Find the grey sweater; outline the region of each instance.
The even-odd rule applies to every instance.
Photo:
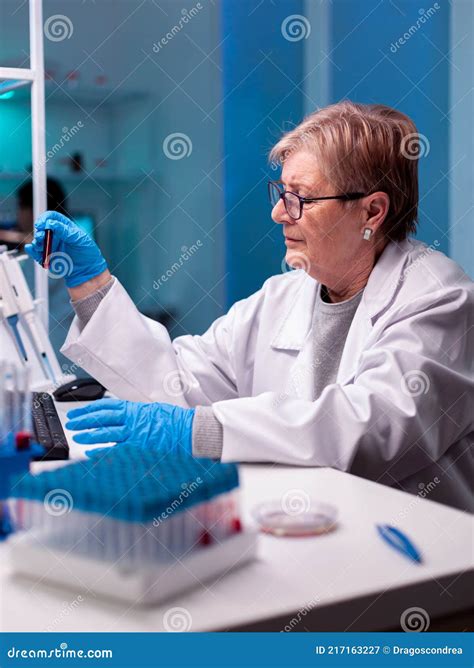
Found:
[[[314,378],[314,400],[318,398],[326,386],[335,382],[344,346],[350,326],[363,294],[363,290],[345,302],[334,303],[328,302],[326,290],[319,285],[312,325],[313,337],[313,361],[312,370]],[[194,456],[218,459],[222,456],[223,440],[223,427],[214,415],[212,407],[206,406],[197,406],[193,423],[192,447]],[[86,325],[102,300],[114,284],[115,279],[113,277],[105,286],[83,299],[71,302],[79,321],[80,330]]]

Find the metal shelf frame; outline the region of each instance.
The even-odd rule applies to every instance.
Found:
[[[23,81],[31,83],[31,126],[32,148],[33,215],[35,219],[46,210],[47,204],[46,179],[45,117],[44,45],[43,40],[43,5],[42,0],[29,0],[29,32],[30,54],[30,68],[0,67],[0,80]],[[39,265],[35,263],[35,296],[38,301],[39,316],[48,332],[48,275]]]

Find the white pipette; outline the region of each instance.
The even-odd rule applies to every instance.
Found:
[[[56,382],[55,376],[42,342],[36,323],[35,308],[27,283],[22,270],[17,260],[11,256],[6,254],[0,256],[0,263],[7,281],[11,287],[13,299],[16,303],[17,309],[25,325],[25,329],[31,342],[33,348],[40,362],[46,377]]]

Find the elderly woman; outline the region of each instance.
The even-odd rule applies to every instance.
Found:
[[[473,478],[473,284],[454,262],[434,249],[408,237],[415,229],[418,200],[416,129],[409,117],[389,107],[342,102],[313,113],[280,140],[269,156],[282,167],[281,180],[269,184],[273,221],[281,227],[287,251],[286,261],[299,269],[269,278],[258,292],[237,303],[202,336],[181,336],[172,342],[165,328],[142,317],[118,280],[111,276],[97,246],[61,214],[47,213],[38,221],[30,255],[40,260],[45,228],[54,230],[55,248],[71,256],[72,268],[66,279],[76,316],[62,351],[103,383],[119,400],[104,400],[70,412],[70,429],[89,430],[75,435],[77,443],[131,442],[158,450],[184,448],[196,456],[243,462],[271,462],[307,466],[329,466],[418,494],[426,485],[431,498],[465,509],[473,509],[471,486]]]

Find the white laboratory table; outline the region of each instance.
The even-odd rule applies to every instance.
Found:
[[[334,531],[322,536],[306,538],[281,538],[261,534],[259,538],[259,555],[257,560],[216,580],[154,607],[146,608],[96,597],[73,588],[67,590],[10,574],[5,542],[0,548],[0,631],[111,632],[152,632],[164,630],[164,617],[171,608],[182,608],[188,631],[235,630],[358,631],[400,630],[400,616],[411,608],[422,608],[431,625],[438,618],[468,610],[472,604],[473,578],[472,516],[455,509],[328,468],[301,468],[265,465],[242,465],[241,471],[241,496],[244,523],[253,524],[252,509],[258,502],[303,492],[317,499],[337,505],[339,512],[339,527]],[[422,551],[424,558],[422,566],[412,563],[385,544],[376,534],[375,523],[393,524],[407,532]],[[71,442],[71,457],[81,457],[84,448]],[[60,415],[64,414],[72,404],[58,404]]]

